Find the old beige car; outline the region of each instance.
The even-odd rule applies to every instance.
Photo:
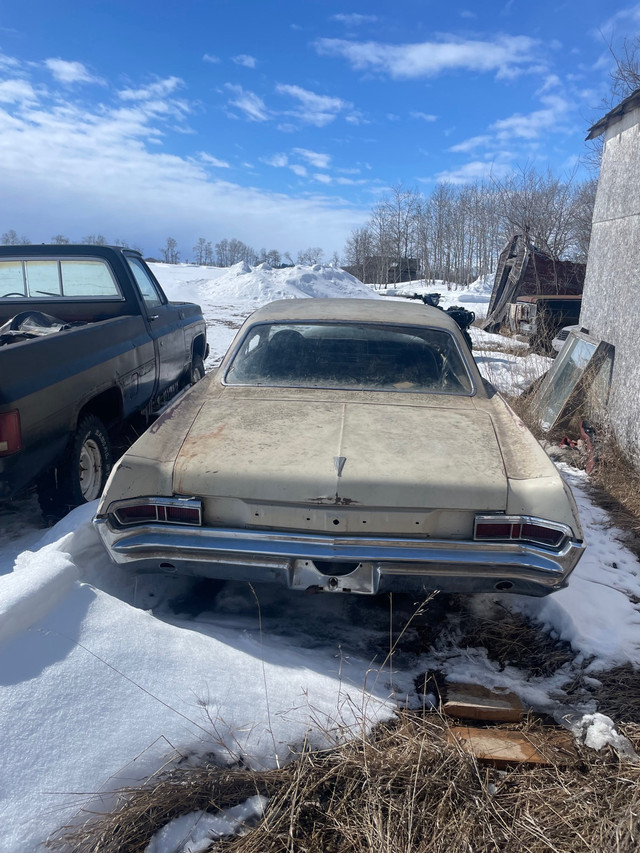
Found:
[[[174,572],[223,579],[277,582],[293,589],[373,594],[391,591],[511,592],[542,596],[564,586],[583,551],[582,531],[572,493],[537,442],[492,386],[485,384],[457,325],[440,309],[378,299],[296,299],[274,302],[256,312],[243,324],[219,369],[197,384],[138,440],[115,467],[100,502],[95,524],[114,561],[135,571]]]

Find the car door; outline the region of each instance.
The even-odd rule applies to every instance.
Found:
[[[156,396],[160,395],[173,384],[178,382],[184,374],[185,367],[188,361],[184,333],[184,313],[180,305],[169,302],[158,284],[152,277],[141,259],[134,256],[125,256],[139,289],[147,315],[149,331],[155,345],[158,362],[158,385]]]

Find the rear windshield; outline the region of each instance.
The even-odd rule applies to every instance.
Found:
[[[250,328],[235,353],[223,379],[228,385],[253,385],[440,393],[459,395],[473,394],[473,384],[467,364],[454,336],[445,330],[417,327],[346,323],[282,324],[258,324]]]
[[[100,259],[30,259],[26,260],[0,260],[0,299],[31,298],[40,301],[50,298],[55,299],[122,299],[121,293],[108,264]]]

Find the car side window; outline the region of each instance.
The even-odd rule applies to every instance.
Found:
[[[145,304],[150,311],[165,303],[163,297],[145,268],[136,257],[127,257],[127,261],[136,281]]]

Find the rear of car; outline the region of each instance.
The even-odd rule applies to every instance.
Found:
[[[493,391],[487,391],[454,322],[436,309],[363,300],[297,300],[273,305],[256,313],[239,333],[217,374],[204,381],[131,449],[108,483],[95,522],[115,561],[140,571],[171,571],[252,581],[272,580],[293,588],[373,594],[388,591],[511,591],[541,596],[564,585],[583,548],[575,506],[550,460]]]

